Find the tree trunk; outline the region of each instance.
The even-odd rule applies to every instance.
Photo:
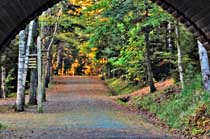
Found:
[[[19,51],[18,68],[18,76],[17,91],[16,106],[15,110],[19,112],[24,111],[24,98],[25,100],[24,93],[23,79],[24,67],[24,61],[25,57],[24,56],[25,50],[26,40],[25,42],[26,35],[25,37],[25,32],[23,29],[21,32],[20,30],[19,37]]]
[[[180,43],[180,33],[179,24],[177,21],[176,26],[176,43],[178,54],[178,63],[179,75],[182,89],[184,89],[184,76],[182,62],[182,53]]]
[[[146,49],[146,63],[147,67],[148,81],[150,88],[150,92],[155,92],[156,90],[156,88],[153,81],[153,75],[151,63],[150,54],[150,42],[149,35],[149,31],[146,31],[145,34]]]
[[[29,103],[27,104],[32,105],[37,105],[37,85],[38,87],[37,83],[38,85],[37,65],[36,68],[30,70],[30,86],[29,99]],[[35,44],[34,40],[36,39],[35,36],[36,38],[36,34],[38,34],[37,30],[38,26],[38,20],[36,20],[38,19],[34,20],[33,35],[33,44],[34,44]],[[31,47],[31,54],[37,54],[37,47],[36,49],[35,45],[33,45]]]
[[[26,50],[24,64],[24,68],[23,81],[24,89],[25,87],[26,80],[28,68],[29,57],[30,51],[30,47],[32,47],[34,41],[33,40],[33,35],[35,30],[34,25],[35,22],[33,21],[31,21],[29,25],[29,28],[27,40]]]
[[[167,36],[168,48],[171,52],[172,50],[172,46],[173,48],[172,41],[172,26],[170,22],[169,21],[167,29],[168,31],[168,38]]]
[[[46,50],[47,52],[47,48],[50,43],[49,40],[50,39],[46,37],[49,36],[51,34],[50,29],[50,27],[43,24],[41,24],[41,32],[40,34],[42,42],[41,41],[42,45],[41,49],[43,50]],[[46,64],[44,60],[46,60],[42,58],[42,90],[43,98],[42,96],[43,101],[46,101],[46,76],[47,62]],[[47,11],[43,12],[42,16],[46,16],[50,15],[51,11],[49,8]]]
[[[204,88],[208,91],[210,91],[210,71],[209,64],[208,55],[206,50],[202,43],[199,41],[198,40],[199,55],[200,59],[201,69],[203,80]]]
[[[1,69],[1,93],[0,97],[4,99],[6,98],[6,70],[4,66],[2,66]]]
[[[28,30],[28,34],[26,47],[25,50],[26,48],[25,53],[24,64],[23,79],[23,91],[25,92],[26,81],[27,77],[28,69],[29,57],[30,51],[30,47],[32,47],[33,43],[33,34],[35,29],[34,28],[34,21],[31,21],[29,24]],[[23,103],[25,104],[25,98]],[[25,93],[24,94],[25,96]]]
[[[47,68],[46,63],[45,64],[43,60],[42,67],[42,86],[43,98],[42,98],[44,103],[45,102],[47,101],[46,98],[46,72]],[[43,65],[43,63],[44,63],[44,64]]]
[[[111,78],[111,66],[108,62],[107,65],[107,78]]]
[[[4,64],[6,56],[3,54],[2,53],[1,58],[2,66],[1,67],[0,82],[1,84],[0,97],[1,98],[5,99],[6,97],[6,67],[5,69]]]
[[[30,74],[30,86],[29,101],[29,105],[37,105],[37,81],[38,83],[37,79],[38,77],[37,73],[37,69],[31,69]]]
[[[41,113],[42,111],[43,113],[43,91],[42,86],[43,88],[42,83],[42,46],[41,39],[39,36],[37,39],[37,51],[38,53],[37,58],[38,66],[37,64],[38,74],[38,81],[37,96],[38,106],[37,111]]]
[[[63,9],[62,7],[59,11],[59,16],[57,17],[54,29],[53,35],[50,42],[48,47],[47,50],[47,66],[46,81],[46,86],[48,89],[48,86],[51,80],[52,64],[52,53],[51,55],[52,47],[54,42],[55,36],[57,32],[58,28],[58,22],[61,14],[63,10]]]
[[[47,70],[48,62],[47,58],[46,53],[41,54],[43,55],[42,60],[42,85],[43,99],[44,103],[46,100],[46,82]],[[44,47],[45,51],[46,49],[45,50],[44,45],[46,45],[49,43],[45,44],[47,43],[45,42],[46,43],[42,42],[42,51]]]
[[[47,61],[47,67],[46,80],[46,86],[48,89],[48,86],[51,80],[51,74],[52,62],[52,58],[51,51],[48,51],[47,58],[48,58]]]
[[[1,85],[0,94],[0,98],[2,98],[2,74],[0,74],[0,87]],[[1,72],[2,72],[2,71],[1,70]]]
[[[62,67],[62,54],[63,48],[61,43],[59,43],[57,57],[57,62],[56,73],[58,76],[59,69],[63,68]]]

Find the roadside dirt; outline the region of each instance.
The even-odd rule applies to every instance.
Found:
[[[123,100],[127,100],[127,101],[131,99],[132,97],[145,95],[149,93],[150,92],[150,88],[149,87],[145,87],[143,88],[138,90],[130,94],[122,95],[114,96],[110,97],[114,100],[118,100],[119,99]],[[160,90],[162,90],[173,85],[174,85],[174,81],[171,79],[169,79],[162,82],[159,82],[155,83],[155,88],[156,86],[157,91]]]

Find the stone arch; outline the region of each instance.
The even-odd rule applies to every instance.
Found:
[[[62,0],[12,0],[12,2],[8,0],[1,0],[0,7],[0,49],[7,45],[14,36],[29,23],[29,21],[39,15],[48,8],[61,1]],[[210,7],[210,0],[204,0],[200,1],[198,0],[151,0],[156,3],[175,17],[187,27],[208,49],[210,42],[210,13],[209,15]]]
[[[31,20],[40,15],[41,15],[41,13],[51,7],[55,4],[59,2],[61,0],[12,0],[12,2],[8,0],[1,0],[0,7],[0,49],[1,49],[8,45],[9,42],[14,38],[16,34],[28,24]]]
[[[206,48],[210,49],[209,45],[210,43],[210,13],[209,15],[210,9],[210,1],[208,0],[201,0],[203,1],[195,0],[151,0],[154,2],[172,15],[179,21],[185,25],[188,29],[188,30],[192,32],[196,38],[202,42]]]

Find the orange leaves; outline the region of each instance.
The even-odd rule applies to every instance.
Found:
[[[93,5],[93,1],[91,0],[69,0],[69,1],[71,4],[80,6],[82,7],[78,9],[81,9],[79,10],[81,13],[82,10],[87,8]]]
[[[107,58],[101,58],[100,60],[99,58],[99,63],[104,64],[105,64],[109,61],[108,60]]]
[[[199,135],[204,134],[204,133],[209,131],[210,129],[210,115],[209,115],[205,112],[207,111],[207,107],[206,105],[202,105],[196,109],[196,112],[194,116],[192,116],[188,119],[189,121],[190,128],[189,131],[192,132],[193,135]]]
[[[88,57],[92,59],[95,57],[95,53],[91,53],[87,54]]]
[[[152,16],[152,14],[147,12],[148,11],[145,11],[140,15],[145,16]]]
[[[70,14],[75,15],[80,15],[84,9],[85,9],[93,5],[93,4],[92,0],[69,0],[69,3],[75,5],[80,6],[80,8],[77,8],[75,12],[71,11],[67,12]]]
[[[63,14],[63,10],[59,10],[59,12],[57,14],[58,17],[61,17]]]
[[[90,11],[88,13],[89,16],[92,16],[100,14],[103,10],[104,9],[98,9]]]
[[[91,48],[92,51],[97,51],[99,49],[97,48]]]
[[[110,19],[106,18],[100,18],[99,21],[102,22],[106,22]]]

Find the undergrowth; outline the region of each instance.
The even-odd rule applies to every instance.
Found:
[[[175,85],[160,91],[142,96],[134,97],[131,100],[132,104],[142,109],[148,110],[153,113],[161,120],[165,122],[169,127],[183,131],[187,134],[194,136],[199,137],[203,135],[210,135],[210,92],[205,92],[202,86],[202,79],[200,75],[197,75],[192,79],[185,85],[185,89],[181,90],[179,86]],[[110,88],[114,91],[114,95],[119,95],[132,93],[132,92],[137,90],[141,87],[129,84],[129,82],[113,78],[115,79],[110,79],[106,81]]]
[[[116,95],[120,95],[129,94],[133,92],[134,91],[138,90],[140,87],[140,86],[133,85],[133,84],[128,81],[116,78],[111,78],[113,79],[107,79],[106,82],[113,92],[112,92],[108,94]]]
[[[198,136],[205,134],[209,135],[210,129],[210,93],[204,91],[202,87],[202,83],[201,78],[200,76],[197,76],[191,80],[191,83],[187,84],[184,90],[180,93],[181,92],[176,92],[176,87],[175,86],[167,89],[150,94],[146,95],[147,96],[136,97],[132,99],[132,102],[140,108],[146,109],[150,111],[155,114],[158,118],[167,123],[167,125],[173,128],[179,129],[181,131],[185,131],[191,135]]]
[[[6,128],[6,126],[0,123],[0,131]]]

